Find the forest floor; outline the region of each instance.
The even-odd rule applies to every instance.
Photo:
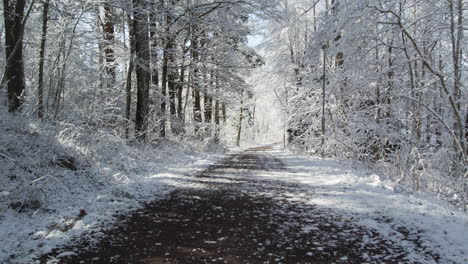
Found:
[[[277,147],[256,147],[230,156],[201,172],[193,180],[195,185],[175,190],[167,198],[150,203],[143,208],[120,218],[117,224],[101,232],[99,240],[84,240],[41,257],[37,262],[46,263],[466,263],[468,243],[466,236],[468,230],[466,214],[458,212],[446,203],[428,195],[412,193],[388,182],[380,180],[378,176],[352,171],[349,164],[344,165],[332,160],[297,156],[279,151]]]

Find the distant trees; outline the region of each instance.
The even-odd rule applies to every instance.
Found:
[[[192,136],[196,135],[199,139],[220,137],[220,128],[230,111],[237,111],[242,92],[249,89],[242,77],[248,68],[253,67],[250,56],[256,52],[246,46],[247,36],[250,32],[248,23],[249,15],[262,9],[269,1],[252,0],[244,1],[142,0],[122,1],[116,0],[94,1],[55,1],[43,0],[33,9],[35,0],[4,0],[5,56],[3,60],[5,71],[3,82],[8,88],[8,102],[10,111],[16,112],[23,103],[25,112],[34,112],[39,118],[71,121],[93,127],[112,130],[118,135],[150,141],[161,137]],[[26,52],[27,56],[23,57],[23,35],[27,41]],[[32,21],[25,27],[26,18],[30,12]]]

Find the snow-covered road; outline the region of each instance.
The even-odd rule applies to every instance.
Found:
[[[240,154],[231,156],[201,173],[185,188],[181,187],[168,198],[152,203],[123,219],[118,225],[104,232],[104,238],[96,245],[90,245],[86,240],[42,258],[42,262],[79,263],[277,263],[466,263],[468,244],[468,217],[447,203],[427,195],[412,193],[366,172],[353,169],[351,165],[314,157],[307,157],[283,152],[275,147],[251,148]]]

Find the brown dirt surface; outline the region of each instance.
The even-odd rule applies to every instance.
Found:
[[[121,218],[118,224],[104,231],[105,235],[96,244],[85,240],[58,250],[40,259],[40,263],[47,263],[62,252],[74,251],[78,254],[56,259],[56,263],[234,263],[404,263],[405,249],[393,242],[380,238],[376,233],[353,224],[353,219],[341,216],[331,210],[319,209],[299,199],[291,201],[284,195],[294,193],[304,193],[300,186],[253,176],[258,171],[279,172],[285,168],[280,161],[267,154],[267,147],[250,149],[237,155],[232,155],[198,175],[194,180],[202,184],[203,188],[179,189],[174,192],[166,199],[150,203],[143,209]]]

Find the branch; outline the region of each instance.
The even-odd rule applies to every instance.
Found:
[[[458,138],[451,129],[445,122],[440,115],[437,114],[437,112],[423,103],[418,100],[417,99],[402,95],[396,95],[403,98],[417,103],[422,106],[435,116],[443,125],[447,130],[453,138],[463,157],[462,161],[463,159],[466,163],[464,150]]]
[[[368,4],[367,8],[372,8],[382,13],[387,14],[392,14],[397,20],[396,24],[398,25],[404,35],[409,39],[421,60],[424,65],[428,68],[431,73],[439,78],[441,82],[442,89],[448,98],[451,107],[454,113],[455,119],[458,124],[460,136],[464,135],[462,118],[454,99],[451,94],[446,85],[445,80],[446,79],[442,73],[434,69],[425,57],[417,43],[415,39],[411,35],[405,28],[402,23],[401,16],[391,10],[385,10],[376,6],[369,6]],[[464,142],[457,142],[462,147],[461,151],[464,156],[465,153],[464,146]]]
[[[36,0],[32,0],[22,21],[20,27],[20,35],[11,54],[8,57],[5,63],[5,67],[8,67],[9,63],[10,65],[14,56],[14,55],[22,45],[23,38],[25,25],[27,21],[32,10],[34,4]],[[5,77],[5,71],[2,77],[0,85],[0,90],[6,82]]]

